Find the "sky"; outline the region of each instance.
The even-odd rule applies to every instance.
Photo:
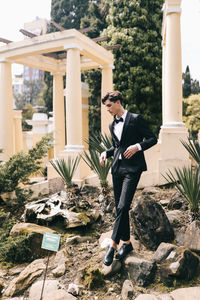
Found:
[[[24,23],[34,21],[38,15],[39,18],[51,19],[50,18],[51,0],[0,0],[0,37],[15,41],[23,40],[24,36],[18,31],[24,27]],[[184,72],[188,64],[190,68],[191,77],[200,81],[200,36],[199,32],[200,28],[200,0],[182,0],[181,30],[182,42],[182,71]],[[18,73],[22,72],[22,67],[17,65],[13,66],[13,73],[17,74]],[[1,42],[0,46],[3,45]]]

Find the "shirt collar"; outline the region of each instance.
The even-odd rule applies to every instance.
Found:
[[[120,117],[123,118],[124,122],[127,114],[127,110],[125,110],[123,115]],[[116,119],[119,119],[117,116]]]

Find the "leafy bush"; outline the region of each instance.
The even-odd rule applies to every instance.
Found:
[[[5,241],[0,243],[0,262],[7,261],[5,262],[20,263],[29,262],[33,260],[32,257],[31,253],[30,244],[32,236],[32,234],[23,234],[25,235],[20,235],[14,238],[10,237],[8,237]]]
[[[22,263],[31,261],[32,259],[30,244],[32,236],[31,234],[21,235],[17,237],[14,238],[10,236],[10,232],[15,223],[15,221],[13,217],[7,218],[9,217],[1,208],[0,213],[1,218],[4,218],[4,221],[0,229],[0,262]]]
[[[40,140],[33,148],[28,151],[28,153],[22,152],[17,153],[12,156],[8,161],[0,165],[0,194],[2,193],[11,192],[17,189],[20,183],[24,183],[29,182],[30,175],[35,173],[39,171],[41,167],[42,158],[46,155],[48,150],[50,146],[49,143],[51,139],[51,135],[47,135]]]

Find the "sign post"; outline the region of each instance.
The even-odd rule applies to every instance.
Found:
[[[43,238],[41,248],[44,249],[49,250],[48,253],[47,262],[44,277],[42,289],[41,294],[40,300],[42,300],[44,287],[45,282],[47,273],[48,266],[49,260],[50,251],[54,251],[57,252],[59,248],[60,240],[60,235],[58,234],[54,234],[45,232],[43,236]]]

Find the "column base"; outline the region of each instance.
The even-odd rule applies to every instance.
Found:
[[[189,137],[188,131],[186,127],[181,125],[181,126],[174,127],[176,126],[171,127],[163,126],[162,125],[159,136],[160,150],[160,157],[158,161],[158,181],[159,185],[162,185],[167,183],[163,176],[164,175],[170,170],[173,171],[175,167],[179,167],[181,168],[184,166],[189,166],[191,165],[191,161],[189,158],[189,154],[182,144],[180,140],[187,141],[188,139],[188,135]]]
[[[90,169],[87,165],[83,160],[84,159],[80,159],[80,161],[76,171],[73,178],[73,182],[77,184],[79,185],[77,186],[82,186],[85,182],[85,177],[87,177],[90,173]],[[66,161],[70,156],[72,159],[77,157],[78,156],[82,155],[84,150],[84,146],[80,145],[67,145],[65,148],[65,150],[60,152],[59,154],[59,158],[64,158]]]

